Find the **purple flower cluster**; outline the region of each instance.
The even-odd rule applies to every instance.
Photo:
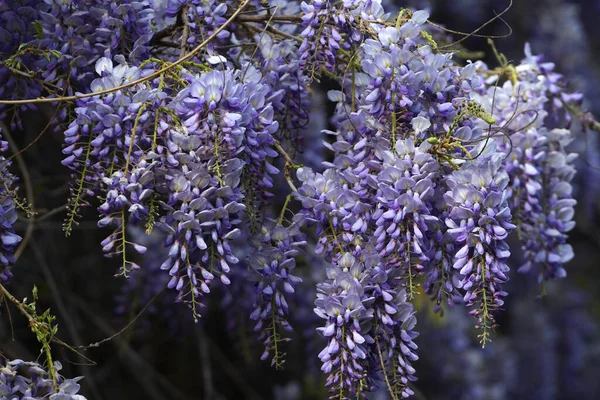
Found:
[[[370,345],[371,365],[375,365],[375,370],[384,375],[383,381],[390,382],[388,389],[397,398],[407,398],[414,394],[413,390],[409,387],[409,382],[416,381],[415,370],[411,363],[419,359],[416,353],[417,347],[414,341],[419,334],[413,330],[416,324],[413,305],[409,301],[406,290],[398,285],[398,279],[403,272],[392,264],[377,263],[379,264],[370,269],[370,281],[366,288],[366,292],[374,301],[373,305],[374,313],[374,346]],[[379,381],[383,380],[372,372],[369,378],[378,377]]]
[[[46,0],[42,1],[25,1],[18,7],[9,7],[7,3],[0,5],[0,18],[5,22],[0,29],[0,60],[0,97],[15,99],[40,97],[45,92],[49,97],[88,91],[90,81],[94,78],[93,67],[97,60],[104,55],[117,54],[127,54],[132,63],[149,57],[148,43],[152,35],[150,21],[153,17],[153,11],[149,2],[128,0],[120,3],[93,0],[75,1]],[[12,120],[13,128],[22,126],[19,114],[15,112]],[[5,118],[9,110],[2,105],[0,109],[0,117]],[[62,108],[58,116],[62,119],[67,119],[66,108]],[[31,106],[22,106],[20,110],[24,111]]]
[[[571,140],[568,131],[560,129],[548,131],[543,127],[540,131],[533,129],[517,137],[513,160],[509,170],[513,176],[513,207],[518,210],[517,217],[518,232],[523,243],[525,263],[519,270],[526,273],[533,269],[538,271],[539,280],[562,278],[567,274],[563,265],[573,258],[573,251],[570,245],[566,243],[567,234],[574,226],[573,215],[576,202],[572,196],[572,189],[569,183],[573,178],[575,171],[564,152],[564,146]]]
[[[257,43],[261,52],[255,56],[253,60],[249,58],[248,62],[254,62],[258,69],[264,73],[261,82],[271,87],[272,96],[270,100],[280,127],[275,134],[281,141],[289,141],[290,145],[296,148],[300,147],[301,139],[309,120],[310,101],[308,91],[308,78],[305,71],[301,66],[301,62],[296,58],[297,44],[291,40],[274,41],[270,36],[257,36]]]
[[[378,174],[377,206],[373,216],[376,228],[373,233],[376,244],[375,250],[391,264],[405,271],[408,280],[412,281],[431,259],[431,251],[434,247],[429,227],[438,220],[436,216],[432,215],[433,209],[434,182],[439,166],[427,151],[427,141],[419,148],[415,148],[413,140],[409,138],[405,141],[397,141],[394,151],[386,151],[383,155],[383,168]],[[414,287],[410,281],[408,286],[409,292]]]
[[[483,346],[488,339],[488,328],[495,328],[495,322],[492,313],[504,304],[501,297],[507,294],[501,290],[501,285],[507,281],[509,268],[506,263],[510,254],[509,247],[505,240],[515,226],[511,224],[511,212],[506,199],[505,189],[508,182],[508,175],[500,169],[501,155],[476,163],[449,175],[447,183],[450,190],[445,195],[450,211],[445,222],[456,242],[453,268],[459,271],[463,279],[456,285],[465,292],[464,299],[467,307],[477,306],[469,313],[477,317],[479,326],[483,331],[480,336]]]
[[[375,258],[358,259],[350,253],[340,253],[327,270],[327,280],[317,285],[318,292],[315,311],[319,317],[325,320],[325,326],[318,329],[329,342],[319,355],[323,365],[321,369],[328,375],[327,384],[333,392],[351,396],[361,395],[375,388],[375,380],[381,380],[383,374],[392,393],[404,399],[414,393],[408,386],[409,381],[413,381],[415,371],[411,363],[419,358],[414,351],[418,348],[413,341],[417,335],[413,330],[416,321],[412,305],[406,301],[406,291],[396,289],[395,277],[398,271],[392,268],[388,269]]]
[[[18,73],[24,65],[31,69],[38,61],[38,57],[30,52],[24,51],[18,52],[19,46],[23,43],[27,43],[33,40],[36,33],[35,28],[32,22],[39,19],[39,13],[36,9],[40,2],[36,0],[23,1],[20,7],[10,7],[7,2],[0,3],[0,99],[36,98],[42,94],[42,87],[39,81],[29,79]],[[12,109],[4,105],[0,105],[0,119],[4,120],[11,116],[11,129],[22,128],[22,122],[20,118],[20,111],[25,111],[33,107],[27,105]]]
[[[148,42],[152,34],[150,23],[154,15],[150,2],[146,0],[139,1],[129,0],[117,3],[94,0],[74,1],[45,0],[46,6],[40,9],[41,45],[45,48],[59,50],[62,55],[60,61],[46,66],[48,77],[56,78],[60,73],[68,72],[69,78],[78,83],[76,89],[84,90],[93,78],[93,65],[96,60],[106,54],[127,54],[130,62],[142,60],[148,57]]]
[[[318,289],[315,312],[325,321],[325,326],[318,330],[330,341],[318,356],[324,364],[321,369],[328,375],[327,386],[345,393],[359,391],[357,383],[363,380],[366,367],[367,351],[365,337],[368,331],[366,324],[371,320],[373,311],[368,309],[363,302],[364,298],[364,288],[362,282],[367,275],[363,264],[350,253],[344,253],[339,256],[327,270],[327,280],[317,285]]]
[[[273,195],[268,192],[273,186],[273,175],[279,172],[268,159],[277,155],[273,147],[278,126],[273,107],[268,100],[271,91],[252,65],[239,70],[226,69],[197,74],[184,69],[177,77],[171,76],[174,86],[167,87],[167,81],[162,78],[111,93],[107,96],[95,96],[80,100],[76,109],[77,117],[65,132],[67,146],[63,151],[68,157],[62,162],[76,173],[70,213],[65,225],[68,230],[76,220],[78,208],[87,204],[85,198],[102,191],[106,194],[99,209],[102,217],[98,226],[115,226],[114,231],[101,243],[107,255],[122,257],[122,275],[140,267],[125,254],[129,247],[143,254],[147,248],[128,239],[126,227],[144,224],[151,230],[155,223],[167,232],[166,244],[169,248],[167,258],[160,267],[171,276],[167,286],[179,292],[178,300],[189,302],[197,317],[200,295],[210,292],[209,286],[216,277],[228,286],[230,269],[240,260],[234,255],[231,243],[240,233],[239,225],[245,217],[246,200],[256,194],[265,200]],[[90,84],[93,91],[113,88],[151,73],[152,68],[129,66],[121,56],[116,56],[117,67],[109,58],[100,58],[96,64],[96,72],[101,76]],[[180,91],[173,97],[173,88]]]
[[[94,94],[77,100],[74,109],[63,108],[58,116],[67,118],[63,163],[73,174],[65,231],[70,234],[82,208],[98,197],[99,226],[113,229],[101,244],[106,255],[122,258],[120,275],[132,274],[119,297],[119,312],[132,311],[132,292],[145,302],[166,285],[177,301],[188,304],[196,321],[206,294],[221,290],[226,315],[241,314],[251,321],[265,349],[262,356],[279,369],[285,358],[279,344],[288,340],[299,295],[317,292],[314,311],[321,324],[318,330],[327,343],[318,356],[334,399],[364,397],[384,386],[394,400],[412,397],[417,353],[414,306],[421,287],[435,302],[436,312],[463,302],[477,320],[482,344],[488,342],[510,273],[508,237],[515,229],[525,255],[521,271],[537,270],[541,280],[565,277],[564,264],[574,256],[566,235],[574,227],[573,156],[568,150],[572,107],[581,105],[581,95],[567,91],[553,65],[527,51],[522,63],[491,68],[482,62],[459,64],[435,42],[441,31],[428,27],[429,12],[404,9],[392,20],[379,0],[311,1],[304,2],[254,1],[205,46],[188,53],[227,22],[239,3],[213,0],[73,1],[47,0],[39,4],[25,0],[17,7],[0,6],[0,97],[23,98],[82,92]],[[339,86],[326,95],[336,105],[323,146],[332,153],[319,170],[297,164],[304,146],[314,152],[317,134],[310,122],[311,99],[324,94],[308,85],[326,76]],[[16,217],[7,160],[0,159],[0,221],[0,269],[9,266],[19,238],[11,227]],[[308,243],[324,261],[301,273],[299,254]],[[165,246],[161,250],[140,232],[160,229]],[[301,287],[302,276],[317,282],[311,290]],[[292,190],[281,210],[275,210],[284,191]]]
[[[336,53],[339,48],[342,37],[336,28],[329,26],[330,19],[336,15],[336,11],[329,0],[318,0],[310,3],[302,2],[303,20],[303,24],[304,29],[301,34],[304,40],[301,47],[298,50],[302,64],[303,69],[307,68],[312,71],[311,77],[323,67],[332,72],[336,61]]]
[[[324,132],[334,136],[334,143],[324,145],[334,152],[334,161],[323,163],[327,168],[322,174],[303,167],[296,174],[302,183],[297,192],[305,216],[316,225],[317,251],[325,255],[335,267],[345,252],[379,258],[383,271],[394,276],[392,290],[413,299],[417,291],[419,274],[426,274],[425,290],[434,296],[439,311],[444,300],[452,307],[457,301],[475,307],[471,312],[478,320],[483,345],[489,340],[489,329],[496,326],[493,314],[503,305],[503,284],[508,280],[510,252],[505,239],[515,227],[511,209],[518,209],[519,195],[515,194],[511,163],[520,154],[518,148],[508,146],[503,135],[511,135],[513,146],[518,145],[521,131],[538,127],[553,143],[544,145],[553,155],[539,159],[543,166],[539,177],[557,176],[543,183],[551,188],[554,198],[546,203],[553,210],[537,229],[553,239],[539,240],[540,234],[531,235],[529,255],[546,255],[555,265],[547,265],[548,271],[560,271],[560,263],[568,261],[570,253],[565,234],[572,226],[572,205],[569,181],[574,170],[569,165],[573,158],[563,151],[569,140],[568,132],[543,128],[546,102],[545,93],[555,77],[542,81],[525,66],[514,69],[516,80],[531,80],[523,92],[528,95],[520,104],[510,78],[502,90],[496,91],[479,72],[487,67],[481,63],[469,63],[464,68],[453,64],[450,56],[438,53],[432,38],[419,29],[427,19],[427,13],[416,12],[396,27],[371,24],[376,33],[360,46],[360,66],[340,79],[341,91],[330,91],[329,99],[337,103],[333,123],[337,130]],[[345,393],[354,393],[370,379],[381,380],[381,375],[363,374],[369,363],[361,363],[359,354],[346,350],[355,362],[349,370],[330,369],[331,355],[340,351],[332,343],[330,351],[321,354],[331,384]],[[394,345],[389,345],[392,350],[374,357],[387,367],[394,353],[406,356],[397,376],[411,377],[413,351],[395,353]],[[380,324],[380,336],[372,335],[388,344],[401,342],[401,332]],[[328,305],[322,315],[336,311]],[[382,320],[395,321],[382,315]],[[318,3],[325,10],[329,5]]]
[[[51,379],[47,370],[37,363],[33,362],[26,362],[20,359],[12,360],[7,360],[0,356],[0,397],[7,399],[39,400],[43,399],[62,400],[86,400],[84,396],[77,394],[80,390],[80,386],[77,382],[82,378],[67,379],[58,374],[55,379],[59,389],[56,392],[53,386],[53,380]],[[59,371],[63,368],[59,362],[55,362],[54,367],[55,371]]]
[[[21,240],[20,236],[16,234],[13,225],[16,221],[17,217],[14,200],[14,183],[16,179],[8,170],[11,164],[4,156],[0,155],[0,283],[6,283],[12,276],[12,272],[8,269],[15,261],[14,254],[16,247]],[[6,151],[8,147],[7,141],[2,141],[0,135],[0,154]]]
[[[580,95],[565,92],[560,85],[561,75],[553,72],[554,63],[541,63],[541,57],[531,55],[530,48],[526,46],[526,57],[514,70],[513,77],[495,90],[494,115],[498,116],[496,124],[511,138],[509,142],[503,135],[497,139],[498,147],[507,154],[503,165],[510,178],[507,188],[507,198],[512,209],[525,260],[520,272],[536,271],[540,281],[565,277],[564,264],[573,258],[573,250],[567,242],[567,234],[575,225],[573,220],[575,201],[573,197],[571,182],[575,174],[573,162],[577,155],[568,151],[567,147],[573,139],[568,127],[569,114],[565,111],[565,105],[572,107],[578,105]],[[481,100],[491,105],[491,99],[480,96]],[[487,70],[487,66],[481,64],[480,68]],[[493,90],[488,89],[487,97]]]
[[[208,293],[210,284],[215,277],[228,285],[231,265],[237,264],[238,259],[233,253],[229,242],[238,236],[242,214],[246,207],[243,201],[242,173],[244,169],[263,171],[259,184],[262,189],[271,187],[271,174],[278,172],[269,165],[266,157],[275,155],[270,146],[273,141],[271,134],[278,126],[272,118],[272,108],[265,100],[265,86],[252,81],[242,81],[242,71],[225,70],[211,72],[195,77],[187,88],[180,92],[172,105],[174,115],[181,121],[181,127],[174,126],[166,133],[164,150],[158,155],[161,166],[157,167],[158,192],[167,196],[164,201],[166,212],[160,224],[168,229],[167,245],[171,247],[169,258],[161,268],[168,270],[172,277],[169,287],[176,287],[182,298],[189,294],[195,299],[202,293]],[[191,283],[189,288],[184,287],[186,280]]]
[[[196,45],[209,36],[227,20],[226,13],[231,5],[221,1],[213,0],[204,1],[198,0],[167,0],[166,16],[170,18],[176,18],[182,22],[188,31],[186,43],[192,46]],[[231,31],[226,29],[217,34],[218,41],[224,41],[231,37]],[[213,44],[209,45],[212,49]]]
[[[361,48],[361,72],[341,83],[346,91],[330,91],[329,99],[338,103],[333,121],[337,128],[335,142],[327,145],[336,155],[322,175],[304,167],[297,172],[302,184],[297,194],[307,218],[316,223],[319,239],[317,251],[331,259],[334,269],[344,253],[375,259],[357,280],[375,303],[364,308],[374,314],[368,347],[369,359],[351,345],[345,351],[354,358],[353,364],[346,364],[347,370],[338,369],[339,360],[332,355],[348,358],[336,347],[337,341],[331,341],[329,350],[321,353],[324,369],[329,374],[329,384],[346,395],[374,389],[376,381],[386,381],[394,395],[406,397],[413,393],[407,383],[415,378],[411,362],[416,360],[413,329],[415,320],[406,301],[413,298],[417,290],[418,275],[428,272],[430,287],[447,278],[451,287],[444,290],[453,302],[461,281],[446,263],[440,275],[439,261],[453,258],[453,239],[442,222],[448,212],[444,196],[448,171],[460,161],[454,157],[465,157],[465,146],[449,144],[442,148],[441,142],[453,134],[470,140],[472,122],[464,120],[468,110],[478,118],[484,114],[464,105],[466,100],[449,101],[458,94],[465,96],[482,84],[473,74],[473,64],[463,69],[451,65],[449,57],[435,53],[430,46],[420,44],[419,27],[426,21],[427,13],[416,13],[400,28],[379,26],[377,37],[365,41]],[[322,315],[332,318],[337,309],[324,304],[319,296],[318,307]],[[445,238],[448,247],[446,255],[440,255],[438,244],[441,236]],[[352,296],[352,307],[361,308]],[[346,328],[339,327],[336,340]],[[335,290],[336,277],[330,274]]]
[[[296,222],[284,227],[281,223],[274,221],[268,225],[263,226],[258,235],[260,239],[254,241],[255,251],[249,256],[249,263],[256,280],[256,299],[253,304],[254,309],[250,317],[256,324],[253,329],[260,333],[260,338],[266,347],[262,357],[263,361],[273,352],[272,365],[278,367],[282,367],[283,355],[278,347],[280,341],[284,341],[279,330],[291,331],[292,328],[288,320],[290,313],[289,303],[285,298],[294,294],[297,286],[302,282],[301,278],[295,275],[294,269],[296,265],[295,257],[299,254],[301,248],[306,245],[306,236],[300,232],[300,224]]]
[[[100,227],[115,225],[117,229],[101,244],[108,255],[123,255],[124,261],[122,267],[125,274],[137,265],[127,262],[125,252],[130,245],[139,252],[143,252],[144,248],[126,240],[126,220],[134,224],[145,220],[150,212],[151,195],[154,191],[154,169],[157,162],[147,157],[147,151],[155,148],[160,129],[158,125],[158,111],[165,103],[166,94],[160,89],[145,84],[129,89],[116,91],[105,97],[95,96],[79,100],[75,110],[76,118],[64,133],[67,146],[62,151],[67,156],[62,163],[73,171],[74,183],[71,188],[71,197],[68,216],[65,222],[65,231],[69,234],[77,220],[79,209],[88,204],[86,199],[104,189],[106,196],[99,210],[103,217],[99,222]],[[96,72],[100,77],[91,82],[91,87],[94,92],[108,88],[112,88],[136,79],[149,71],[128,65],[122,56],[116,56],[116,67],[109,58],[100,58],[96,64]]]
[[[301,6],[303,12],[302,21],[303,30],[300,35],[304,41],[298,49],[298,54],[303,69],[308,72],[311,79],[321,74],[321,67],[330,72],[336,71],[343,72],[338,60],[342,54],[347,57],[352,45],[360,44],[365,36],[360,26],[370,25],[370,28],[377,30],[379,24],[371,22],[379,21],[383,22],[387,17],[379,0],[351,0],[338,3],[327,0],[314,0],[309,3],[302,1]]]

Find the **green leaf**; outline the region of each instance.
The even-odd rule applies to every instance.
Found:
[[[34,37],[37,39],[42,39],[43,37],[43,28],[40,22],[39,21],[35,21],[32,23],[35,30],[36,30],[36,34],[34,34]]]
[[[57,50],[50,50],[51,55],[58,59],[62,58],[64,55],[63,53]]]

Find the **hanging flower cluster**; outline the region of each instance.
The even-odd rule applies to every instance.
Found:
[[[301,295],[315,292],[301,286],[317,277],[313,319],[302,316],[297,320],[319,322],[318,332],[327,342],[318,355],[333,399],[357,398],[384,386],[394,400],[412,397],[418,346],[414,303],[421,290],[433,298],[436,312],[463,303],[475,319],[482,345],[487,344],[506,295],[504,284],[514,276],[508,237],[518,238],[524,261],[519,271],[536,273],[541,282],[566,276],[565,264],[574,257],[567,235],[574,226],[573,176],[575,154],[570,153],[572,110],[581,103],[581,95],[566,90],[552,64],[544,62],[527,47],[521,63],[493,68],[480,61],[460,64],[436,41],[441,32],[428,26],[428,12],[403,9],[395,15],[385,13],[380,0],[244,1],[155,0],[116,2],[95,0],[77,1],[47,1],[0,7],[0,97],[4,100],[78,94],[57,116],[64,123],[63,165],[73,173],[65,229],[68,235],[76,226],[83,207],[94,206],[100,214],[98,227],[109,229],[101,249],[122,264],[118,274],[132,279],[118,298],[125,304],[134,290],[149,298],[166,286],[178,302],[186,303],[197,321],[210,293],[229,293],[222,304],[228,315],[240,312],[249,320],[265,348],[262,357],[279,369],[285,361],[282,348],[289,339]],[[16,217],[9,162],[0,158],[0,279],[6,281],[19,238],[12,227]],[[319,92],[316,83],[326,80],[337,87],[326,94],[334,112],[324,138],[311,124],[311,104]],[[329,152],[318,169],[300,164],[302,150],[319,155],[320,143]],[[0,108],[0,119],[14,116],[13,127],[23,127],[19,115]],[[312,247],[321,260],[307,262],[306,249]],[[152,254],[151,266],[130,253]],[[156,240],[161,240],[165,251],[155,250]]]
[[[13,226],[17,219],[17,213],[15,207],[15,194],[16,189],[14,185],[16,178],[8,169],[12,163],[2,155],[0,155],[0,283],[6,283],[13,276],[9,268],[14,264],[15,260],[14,254],[17,246],[20,242],[22,238],[16,234]],[[0,154],[7,151],[8,147],[8,143],[2,140],[0,135]]]

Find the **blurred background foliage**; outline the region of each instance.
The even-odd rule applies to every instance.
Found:
[[[417,398],[431,400],[454,399],[535,399],[596,399],[600,391],[600,222],[598,218],[599,153],[598,137],[590,135],[583,145],[588,157],[582,157],[577,181],[578,201],[577,228],[570,238],[577,257],[568,266],[568,278],[547,284],[547,296],[539,299],[540,287],[530,278],[513,273],[506,289],[510,294],[497,320],[501,327],[483,351],[477,344],[473,322],[462,308],[447,311],[443,318],[431,311],[432,305],[425,297],[418,299],[419,361],[415,364],[419,377]],[[212,294],[200,323],[194,324],[184,305],[173,303],[173,294],[164,291],[125,332],[84,353],[97,364],[93,365],[62,348],[55,348],[56,357],[63,362],[65,376],[84,375],[82,393],[90,399],[322,399],[326,397],[317,359],[319,345],[311,342],[317,322],[311,311],[315,286],[307,276],[301,294],[307,298],[292,315],[301,322],[310,336],[298,328],[291,343],[287,343],[287,360],[284,371],[271,370],[268,362],[260,361],[261,345],[256,339],[247,315],[231,315],[228,305],[242,297],[234,282],[230,290]],[[60,338],[74,345],[86,345],[110,336],[128,324],[156,293],[156,280],[149,290],[146,282],[153,280],[152,255],[139,262],[147,271],[126,284],[122,278],[113,278],[118,262],[102,257],[99,243],[107,234],[96,227],[96,209],[84,209],[84,219],[68,239],[62,233],[63,207],[68,194],[69,171],[61,165],[62,132],[49,133],[23,154],[33,185],[35,209],[49,216],[37,222],[30,243],[12,272],[18,277],[10,287],[18,299],[25,297],[36,283],[42,307],[50,307],[57,316]],[[571,87],[585,94],[587,109],[600,117],[600,0],[516,0],[503,19],[487,26],[479,33],[504,36],[512,28],[512,35],[494,42],[509,60],[521,60],[525,42],[530,42],[534,54],[543,54],[569,79]],[[471,32],[506,7],[508,1],[486,0],[387,1],[387,10],[393,12],[403,6],[430,9],[431,20],[456,31]],[[33,360],[39,357],[37,342],[28,329],[26,320],[13,311],[10,318],[3,307],[0,328],[0,351],[9,357]],[[32,141],[54,112],[50,105],[26,116],[24,133],[14,136],[20,149]],[[327,120],[326,109],[316,101],[307,142],[320,143]],[[485,38],[470,37],[463,42],[464,47],[493,66],[497,63]],[[320,261],[308,252],[299,264],[317,266]],[[306,164],[318,158],[319,149],[307,149]],[[26,219],[15,226],[22,235],[28,227]],[[159,242],[151,242],[153,250],[161,252]]]

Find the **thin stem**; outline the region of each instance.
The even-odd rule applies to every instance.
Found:
[[[246,15],[241,15],[236,19],[241,22],[263,22],[268,20],[275,21],[294,22],[298,22],[302,21],[302,15],[299,14],[295,15],[270,15],[272,16],[266,15],[258,15],[254,16]]]
[[[340,253],[344,253],[344,250],[341,244],[338,239],[336,231],[331,220],[329,219],[330,226],[334,239],[334,240],[337,244],[340,251]]]
[[[35,218],[33,222],[37,223],[41,222],[51,217],[52,216],[62,212],[63,211],[67,208],[68,204],[64,204],[51,210],[45,213],[38,218]]]
[[[26,318],[29,322],[31,326],[35,326],[36,328],[44,330],[45,333],[50,333],[47,325],[43,323],[38,322],[35,317],[31,314],[24,304],[17,299],[7,290],[5,286],[0,283],[0,294],[6,299],[10,300],[17,308]],[[96,365],[93,361],[86,357],[72,346],[52,335],[50,341],[62,346],[63,346],[78,355],[82,357],[87,361],[91,363],[90,365]]]
[[[110,336],[103,339],[97,342],[91,343],[87,345],[75,347],[78,349],[86,350],[92,348],[101,347],[99,346],[114,339],[133,326],[133,325],[137,320],[146,310],[154,301],[158,297],[162,294],[166,287],[160,291],[154,295],[154,296],[140,311],[134,318],[129,321],[127,325],[120,330]]]
[[[27,73],[9,66],[4,63],[3,64],[5,68],[6,68],[13,73],[19,75],[28,79],[33,79],[35,78],[35,74],[31,73]]]
[[[291,169],[295,169],[300,167],[300,165],[296,164],[291,157],[282,146],[280,142],[276,138],[273,145],[285,161],[285,167],[284,176],[289,186],[293,192],[297,192],[297,189],[290,175],[289,170]]]
[[[35,319],[29,312],[22,303],[11,294],[5,287],[5,286],[0,283],[0,291],[6,299],[10,300],[17,308],[27,319],[30,323],[38,323]]]
[[[392,398],[392,400],[397,400],[396,395],[395,397],[394,391],[387,375],[383,359],[383,356],[380,345],[379,340],[377,335],[376,334],[374,338],[378,352],[380,363],[380,365],[382,369],[382,373],[388,389],[389,393]]]
[[[475,36],[477,33],[497,19],[499,19],[504,22],[502,16],[509,11],[513,4],[513,0],[510,0],[510,2],[506,8],[502,11],[470,33],[465,35],[460,39],[454,42],[444,46],[440,47],[440,49],[446,49],[451,47],[464,41],[470,37]],[[438,28],[443,29],[445,28],[434,24],[428,21],[429,24]],[[509,36],[512,32],[512,29],[509,34]],[[455,33],[461,33],[457,32],[452,32]],[[509,28],[510,30],[510,25]]]
[[[288,194],[288,196],[287,196],[280,214],[278,222],[278,225],[282,225],[285,213],[285,212],[287,209],[287,207],[292,196],[292,194]]]
[[[61,290],[55,280],[50,267],[46,261],[44,255],[35,240],[32,243],[32,248],[37,262],[40,266],[54,298],[59,312],[65,320],[66,327],[72,339],[77,346],[81,345],[83,342],[71,317],[72,313],[69,312],[61,294]],[[86,377],[86,381],[96,395],[98,395],[98,390],[92,374],[85,373],[82,369],[81,374]],[[83,368],[83,363],[78,365]]]
[[[275,148],[289,165],[293,168],[296,168],[297,166],[289,155],[286,151],[281,145],[282,144],[278,141],[276,139],[273,145]]]
[[[149,104],[150,103],[144,103],[140,108],[136,116],[132,130],[127,156],[125,169],[124,176],[127,176],[130,164],[131,157],[134,145],[135,140],[135,136],[139,121],[143,113]]]
[[[188,19],[186,15],[188,11],[188,6],[184,6],[181,11],[182,18],[184,22],[183,32],[181,40],[180,50],[180,54],[179,57],[182,58],[185,56],[186,52],[187,42],[189,35],[189,23]]]
[[[277,29],[269,25],[267,25],[264,29],[265,30],[277,35],[278,35],[284,38],[297,41],[297,42],[302,43],[303,39],[299,37],[295,36],[292,35]],[[248,23],[241,23],[247,28],[256,32],[263,32],[263,29]]]

